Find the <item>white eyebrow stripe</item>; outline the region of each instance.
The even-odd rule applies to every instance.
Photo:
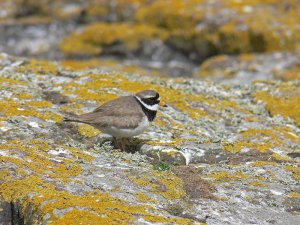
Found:
[[[142,101],[139,97],[135,96],[134,96],[143,106],[149,110],[153,111],[157,111],[159,106],[158,104],[152,105],[148,105]]]

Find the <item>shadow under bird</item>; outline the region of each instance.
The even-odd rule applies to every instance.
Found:
[[[121,150],[125,151],[124,138],[132,137],[143,133],[155,118],[159,106],[168,107],[164,102],[160,101],[159,93],[153,90],[145,90],[136,93],[135,95],[125,96],[109,101],[105,103],[91,112],[85,114],[68,116],[64,118],[64,122],[76,122],[88,124],[102,131],[102,132],[113,136],[114,141]]]

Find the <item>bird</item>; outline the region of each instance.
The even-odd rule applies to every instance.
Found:
[[[159,106],[163,107],[167,107],[167,104],[161,100],[158,92],[154,90],[144,90],[133,94],[135,95],[124,96],[111,100],[103,104],[91,112],[79,115],[69,115],[64,117],[64,122],[73,122],[84,123],[92,126],[104,133],[112,136],[115,144],[119,148],[123,151],[126,151],[126,147],[124,142],[126,138],[136,136],[142,133],[150,126],[151,122],[155,119]]]

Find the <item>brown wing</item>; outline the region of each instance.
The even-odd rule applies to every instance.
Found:
[[[80,121],[101,127],[106,127],[113,126],[121,128],[135,128],[142,119],[143,117],[143,112],[139,104],[136,99],[132,96],[127,96],[125,97],[121,97],[114,100],[108,102],[95,109],[93,112],[84,114],[79,116]]]

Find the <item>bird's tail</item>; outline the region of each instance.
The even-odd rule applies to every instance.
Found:
[[[74,114],[73,114],[67,113],[69,114],[64,114],[63,122],[79,122],[83,123],[78,115]]]

